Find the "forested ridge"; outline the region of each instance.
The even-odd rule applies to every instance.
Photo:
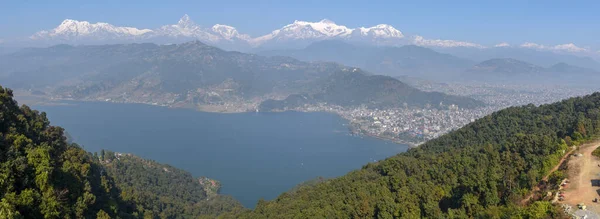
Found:
[[[260,201],[254,211],[239,216],[245,218],[557,218],[564,217],[558,208],[545,201],[537,201],[525,207],[518,206],[518,202],[537,184],[560,159],[570,145],[575,145],[592,138],[600,132],[600,92],[583,97],[573,98],[556,103],[537,107],[532,105],[513,107],[499,111],[478,120],[458,130],[430,141],[419,147],[378,162],[369,164],[344,176],[311,186],[306,186],[283,194],[271,201]]]
[[[123,156],[114,152],[90,153],[73,143],[68,143],[63,128],[50,125],[45,113],[33,110],[24,105],[19,107],[13,97],[11,89],[0,88],[0,218],[213,218],[224,213],[234,213],[245,210],[239,202],[228,196],[223,196],[213,193],[207,194],[206,187],[188,173],[173,167],[131,155]]]

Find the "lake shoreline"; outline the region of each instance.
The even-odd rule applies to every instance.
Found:
[[[71,105],[68,103],[60,103],[66,101],[81,102],[104,103],[131,104],[137,104],[164,107],[172,109],[188,109],[200,112],[212,113],[227,114],[254,113],[259,111],[246,110],[248,111],[235,111],[226,109],[224,110],[209,110],[212,109],[218,109],[212,105],[204,105],[193,107],[183,105],[177,106],[156,104],[141,102],[129,102],[107,101],[85,99],[81,100],[65,98],[50,98],[43,96],[21,95],[16,97],[17,99],[24,98],[35,98],[36,102],[32,102],[25,99],[24,104],[31,105],[51,106],[60,105]],[[284,111],[277,111],[259,112],[262,113],[272,113],[293,112],[312,113],[317,112],[333,114],[343,119],[348,122],[349,133],[353,135],[366,136],[393,143],[395,144],[406,145],[410,148],[415,148],[424,142],[416,143],[373,134],[363,133],[347,119],[336,113],[325,111],[309,111],[287,110]]]
[[[372,137],[357,137],[349,134],[348,123],[345,119],[330,112],[239,113],[231,114],[199,112],[195,110],[180,108],[155,107],[148,104],[123,104],[99,101],[87,101],[71,102],[67,105],[55,104],[31,105],[32,109],[45,112],[53,125],[63,127],[81,147],[90,152],[105,150],[134,154],[145,159],[150,159],[187,171],[195,177],[205,176],[223,183],[219,194],[232,195],[248,208],[253,208],[260,198],[270,200],[293,188],[300,183],[317,177],[334,178],[363,167],[366,163],[380,161],[406,151],[410,146],[395,144]]]

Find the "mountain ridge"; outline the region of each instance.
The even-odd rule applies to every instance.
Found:
[[[205,28],[193,22],[186,13],[176,24],[166,25],[153,29],[140,29],[132,27],[121,27],[102,22],[94,23],[70,19],[66,19],[58,26],[50,30],[41,30],[28,38],[35,41],[80,42],[89,43],[95,41],[101,42],[111,40],[125,42],[149,42],[162,38],[171,38],[165,41],[178,42],[195,39],[210,43],[216,43],[233,42],[238,43],[242,47],[246,46],[255,47],[275,41],[277,42],[297,40],[348,39],[377,41],[379,39],[404,39],[402,32],[387,24],[380,24],[370,27],[349,28],[326,19],[316,22],[310,22],[297,20],[265,35],[251,38],[248,34],[239,33],[235,27],[222,24],[216,24],[211,27]]]
[[[409,75],[410,76],[439,78],[444,76],[439,72],[450,73],[460,72],[474,63],[473,61],[438,52],[432,49],[415,45],[406,45],[398,47],[392,46],[375,46],[356,44],[346,42],[338,40],[325,40],[313,43],[302,49],[274,50],[266,50],[257,54],[272,56],[288,56],[307,61],[330,61],[340,63],[346,65],[359,67],[375,73],[393,76]]]
[[[177,23],[148,29],[113,25],[101,22],[96,23],[66,19],[56,27],[52,29],[39,31],[33,34],[26,39],[18,38],[0,40],[0,43],[17,45],[21,47],[34,46],[45,46],[62,43],[77,44],[104,44],[127,43],[142,43],[146,42],[162,44],[169,44],[186,42],[192,40],[199,40],[228,50],[245,51],[257,51],[256,49],[268,49],[301,48],[319,40],[342,40],[350,42],[368,43],[372,45],[383,46],[415,45],[443,50],[458,48],[481,50],[475,58],[462,57],[475,60],[486,55],[491,50],[500,48],[513,49],[521,49],[530,51],[549,52],[559,54],[575,54],[581,56],[598,58],[598,54],[589,48],[577,46],[573,42],[556,45],[545,45],[528,42],[514,46],[507,43],[500,43],[493,46],[488,46],[464,40],[440,39],[432,39],[416,34],[408,35],[391,25],[382,23],[364,27],[350,27],[325,19],[316,22],[297,20],[265,34],[252,36],[238,31],[236,27],[220,23],[206,26],[197,25],[186,13]]]
[[[139,44],[131,44],[76,46],[63,45],[40,49],[27,49],[13,54],[0,57],[0,63],[5,73],[0,75],[3,82],[15,88],[26,89],[39,89],[55,98],[85,100],[144,103],[171,106],[194,107],[208,106],[229,109],[230,104],[234,110],[254,111],[260,102],[266,99],[279,99],[293,94],[314,93],[326,85],[345,86],[338,83],[361,83],[373,77],[356,77],[351,80],[327,80],[339,72],[363,71],[359,69],[330,62],[304,62],[288,57],[279,56],[267,57],[258,55],[224,50],[196,41],[173,45]],[[378,99],[374,96],[357,99],[356,104],[391,106],[406,95],[413,89],[393,89],[383,92],[388,99]],[[377,86],[364,84],[364,94],[377,95]],[[449,98],[451,104],[461,105],[470,102],[454,98]],[[398,83],[396,79],[386,78],[384,82]],[[412,106],[416,99],[410,99],[407,103]],[[324,98],[321,102],[336,102]],[[351,91],[360,87],[346,87]],[[338,91],[329,94],[342,94]]]

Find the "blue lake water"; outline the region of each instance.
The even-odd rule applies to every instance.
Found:
[[[222,183],[221,193],[232,195],[247,207],[253,208],[260,198],[270,200],[300,183],[320,176],[327,177],[341,176],[354,169],[360,168],[367,163],[383,159],[406,150],[407,146],[366,137],[349,136],[345,120],[334,114],[290,112],[280,113],[251,113],[229,114],[210,113],[138,104],[121,104],[97,102],[77,102],[69,105],[43,106],[34,106],[32,108],[47,112],[52,124],[64,127],[74,140],[88,151],[94,152],[104,149],[119,152],[132,153],[144,158],[151,159],[183,169],[192,173],[195,177],[204,176],[218,180]]]

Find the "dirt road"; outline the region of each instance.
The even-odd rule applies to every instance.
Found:
[[[591,202],[594,199],[600,197],[597,191],[600,187],[594,186],[592,184],[592,180],[600,179],[600,167],[598,166],[600,163],[600,159],[590,154],[600,145],[600,142],[595,142],[581,146],[579,151],[575,151],[574,154],[580,153],[584,156],[574,156],[569,160],[568,165],[569,178],[570,182],[565,189],[565,200],[562,202],[568,204],[575,206],[579,203],[585,203],[590,209],[595,211],[600,210],[600,204]]]

